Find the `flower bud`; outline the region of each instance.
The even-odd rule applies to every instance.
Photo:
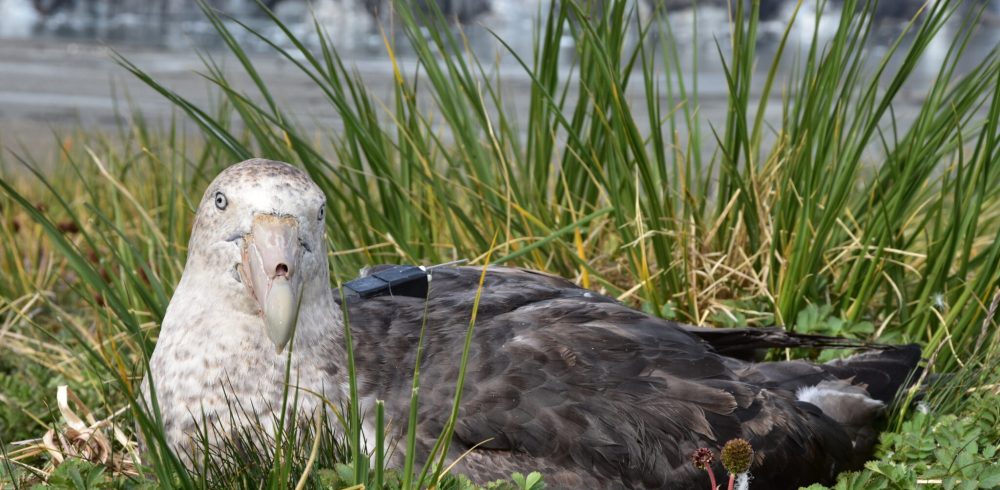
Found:
[[[725,444],[721,452],[721,459],[726,470],[734,475],[746,473],[749,469],[753,459],[754,452],[750,443],[744,439],[738,438],[729,441]]]
[[[697,468],[703,470],[709,468],[714,459],[714,457],[710,449],[702,447],[695,450],[691,456],[691,460]]]

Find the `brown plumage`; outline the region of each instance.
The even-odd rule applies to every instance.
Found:
[[[704,488],[708,483],[706,473],[695,468],[688,459],[697,447],[720,448],[729,438],[744,437],[752,443],[757,455],[751,469],[756,487],[791,488],[819,481],[830,482],[838,471],[856,468],[872,453],[874,419],[917,364],[921,352],[916,347],[890,348],[822,366],[801,361],[752,364],[716,353],[712,340],[727,348],[725,336],[651,317],[559,278],[524,270],[495,268],[487,272],[476,323],[460,417],[453,445],[455,455],[482,443],[458,468],[481,481],[506,476],[512,471],[541,470],[555,487],[624,488]],[[385,296],[348,301],[348,318],[355,339],[361,393],[386,400],[396,420],[404,420],[424,301],[414,297]],[[422,366],[420,446],[426,452],[445,422],[454,392],[463,341],[481,269],[468,267],[434,270],[429,297],[426,348]],[[839,423],[815,405],[797,399],[800,390],[826,382],[828,405],[847,412]],[[787,346],[823,339],[784,335]],[[775,346],[783,341],[773,330],[766,331]],[[729,330],[730,336],[745,338],[741,330]],[[882,400],[868,398],[867,385]],[[747,343],[748,351],[763,345]]]

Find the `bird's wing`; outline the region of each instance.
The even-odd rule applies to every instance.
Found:
[[[710,345],[677,324],[648,316],[601,295],[575,287],[563,279],[516,269],[491,269],[486,276],[477,314],[458,426],[454,429],[459,451],[478,446],[466,468],[488,478],[508,470],[503,463],[513,461],[553,472],[584,468],[606,481],[622,481],[634,486],[662,486],[668,483],[708,484],[704,472],[697,471],[687,458],[698,447],[720,448],[730,438],[746,437],[758,452],[759,480],[796,484],[829,479],[849,457],[851,442],[843,430],[814,406],[796,401],[792,387],[829,378],[822,368],[804,363],[792,364],[774,380],[743,362],[718,355]],[[420,325],[426,317],[425,355],[421,367],[421,431],[432,441],[450,411],[466,329],[469,324],[480,271],[474,268],[448,268],[434,272],[429,303],[416,298],[381,297],[350,304],[351,327],[359,341],[358,362],[369,388],[391,403],[406,405],[409,400],[409,386]],[[744,372],[758,377],[755,383],[740,378]],[[771,471],[782,473],[777,481]]]

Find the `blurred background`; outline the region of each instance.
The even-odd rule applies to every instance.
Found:
[[[174,111],[169,103],[118,66],[110,55],[115,50],[167,86],[196,102],[210,103],[213,91],[200,73],[205,55],[229,66],[222,44],[195,0],[0,0],[0,144],[9,150],[33,155],[37,161],[48,161],[58,149],[52,137],[80,127],[112,132],[138,112],[154,123],[168,121]],[[354,65],[376,94],[390,94],[391,72],[383,32],[404,64],[410,59],[405,44],[398,40],[388,0],[262,0],[302,41],[316,41],[315,25],[325,30],[348,65]],[[530,82],[508,49],[530,58],[533,29],[541,13],[547,10],[550,0],[410,0],[418,10],[438,9],[467,37],[469,47],[480,59],[495,62],[495,74],[515,94]],[[666,11],[681,60],[699,59],[689,67],[698,74],[700,108],[708,120],[724,115],[727,92],[716,44],[726,53],[730,0],[703,0],[695,10],[689,0],[635,0],[639,17],[648,19],[655,10]],[[896,109],[903,119],[923,100],[924,84],[939,69],[958,30],[975,28],[962,68],[981,62],[1000,40],[1000,0],[952,0],[964,4],[925,56]],[[255,63],[284,107],[323,131],[338,129],[338,118],[305,77],[256,38],[235,27],[243,47],[256,54]],[[884,0],[876,8],[877,23],[868,49],[876,60],[925,3],[921,0]],[[760,13],[763,22],[758,49],[758,70],[766,70],[773,51],[796,6],[796,0],[762,0]],[[206,4],[282,45],[286,39],[254,0],[211,0]],[[804,1],[790,39],[806,46],[814,33],[831,33],[839,20],[839,0],[829,1],[817,30],[815,12],[817,2]],[[979,11],[983,15],[970,27],[962,19]],[[499,45],[494,35],[504,40],[509,48]],[[568,38],[564,49],[573,50]]]

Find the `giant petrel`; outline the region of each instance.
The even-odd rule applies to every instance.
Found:
[[[540,471],[553,488],[707,488],[707,474],[692,465],[689,457],[699,446],[717,450],[729,439],[745,438],[756,451],[750,470],[757,488],[792,488],[814,482],[831,482],[839,471],[858,468],[872,453],[878,418],[917,365],[921,353],[916,346],[882,348],[821,365],[803,361],[753,362],[752,352],[763,347],[838,343],[784,333],[779,329],[713,329],[692,327],[653,317],[558,277],[521,269],[494,267],[485,272],[461,405],[448,457],[458,461],[453,470],[481,482],[506,477],[513,471]],[[256,159],[230,166],[211,183],[198,206],[186,266],[163,321],[147,378],[154,383],[167,441],[180,454],[198,450],[191,437],[207,422],[213,423],[212,442],[236,432],[234,424],[259,423],[272,428],[282,406],[286,378],[299,390],[297,410],[305,420],[324,408],[320,394],[337,407],[349,397],[343,324],[346,316],[354,339],[360,403],[369,416],[376,400],[385,400],[394,439],[405,432],[420,330],[426,318],[416,449],[418,462],[425,458],[449,416],[465,336],[482,270],[474,267],[434,268],[427,297],[397,294],[341,297],[330,283],[323,193],[304,172],[285,163]],[[230,417],[233,396],[253,417]],[[363,425],[369,443],[374,436],[373,421],[367,417]],[[402,443],[393,456],[401,460]]]

